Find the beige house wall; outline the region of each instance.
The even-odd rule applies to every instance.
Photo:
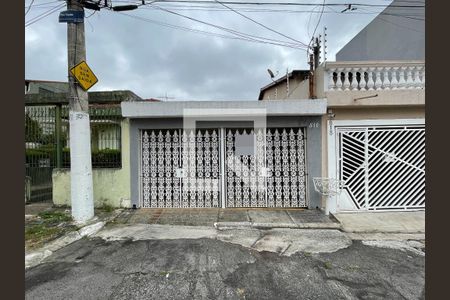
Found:
[[[380,120],[384,119],[388,120],[399,119],[425,119],[425,105],[421,106],[391,107],[360,107],[344,108],[340,107],[330,108],[334,116],[333,120]],[[328,144],[327,140],[329,127],[329,122],[328,124],[329,117],[326,115],[322,117],[322,171],[322,177],[328,177]],[[326,198],[322,197],[322,206],[324,209],[326,202]]]
[[[111,168],[93,169],[94,204],[96,208],[106,205],[114,207],[131,207],[130,194],[130,152],[129,129],[129,119],[124,119],[121,123],[122,147],[121,152],[122,168]],[[70,206],[71,200],[70,169],[55,169],[52,174],[53,186],[53,203],[57,206]]]
[[[302,81],[300,78],[296,78],[289,81],[289,94],[287,94],[287,82],[283,81],[276,85],[267,89],[264,93],[262,100],[275,100],[298,99],[309,99],[309,83],[308,79]]]

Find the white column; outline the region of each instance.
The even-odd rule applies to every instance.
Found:
[[[333,91],[331,90],[335,90],[335,84],[333,76],[333,73],[337,70],[334,68],[330,69],[328,69],[328,79],[329,77],[328,84],[328,90]]]
[[[370,67],[372,68],[368,68],[368,79],[367,84],[369,92],[370,91],[374,90],[374,86],[375,82],[373,81],[373,77],[374,71],[373,73],[374,68]]]
[[[349,77],[349,73],[351,69],[347,68],[343,70],[344,74],[344,80],[343,85],[344,91],[349,91],[350,89],[349,90],[350,84]]]
[[[405,75],[405,71],[406,67],[400,67],[399,74],[399,78],[398,87],[401,89],[405,89],[406,87]]]
[[[384,70],[384,74],[383,83],[382,85],[383,89],[387,90],[390,89],[391,85],[390,86],[389,74],[390,72],[388,71],[393,69],[390,67],[385,67]]]
[[[412,69],[415,67],[408,66],[406,69],[407,76],[406,81],[406,88],[410,89],[414,88],[414,82],[412,76]]]
[[[350,87],[351,90],[357,90],[358,87],[357,76],[356,77],[358,69],[356,68],[352,68],[348,70],[350,71],[348,72],[352,72],[352,79]]]
[[[400,68],[398,67],[393,67],[392,69],[391,76],[392,74],[391,85],[391,89],[396,90],[394,89],[398,89],[397,71]]]
[[[337,74],[336,89],[340,91],[342,90],[343,83],[341,77],[341,73],[343,70],[343,68],[337,68],[336,70]]]
[[[381,76],[381,72],[382,68],[378,67],[377,66],[375,73],[375,88],[376,90],[380,90],[382,85]]]

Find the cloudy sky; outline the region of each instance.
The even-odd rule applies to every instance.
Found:
[[[143,98],[163,98],[167,96],[169,100],[256,100],[261,87],[271,82],[267,71],[268,67],[281,77],[288,70],[308,68],[305,47],[291,48],[267,43],[268,39],[301,45],[293,40],[307,44],[317,24],[316,35],[323,34],[324,25],[328,28],[327,33],[328,60],[334,60],[335,53],[366,25],[392,1],[386,0],[358,0],[357,3],[367,3],[381,5],[376,7],[356,6],[356,10],[340,13],[346,6],[325,6],[319,25],[318,23],[322,6],[306,5],[299,6],[271,5],[227,4],[234,10],[282,34],[277,34],[212,1],[204,3],[193,2],[185,3],[160,1],[125,13],[114,12],[104,9],[91,15],[92,11],[86,10],[85,28],[86,36],[87,62],[100,80],[91,90],[131,90]],[[67,50],[66,24],[58,22],[58,12],[64,10],[63,1],[35,0],[25,17],[25,79],[54,80],[67,81]],[[241,2],[292,2],[308,4],[321,4],[322,0],[234,0]],[[264,38],[265,43],[251,41],[242,40],[242,33]],[[209,23],[239,32],[237,36],[206,24]],[[127,2],[141,3],[141,1],[113,1],[113,5],[123,5]],[[350,3],[342,0],[330,0],[325,3]],[[26,0],[25,11],[29,8],[31,0]],[[197,22],[180,15],[203,21],[204,23]],[[54,13],[45,16],[54,7]]]

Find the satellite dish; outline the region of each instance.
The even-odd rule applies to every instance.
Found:
[[[268,72],[271,78],[274,78],[275,76],[273,72],[269,69],[267,69]]]

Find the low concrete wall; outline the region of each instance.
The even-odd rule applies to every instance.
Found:
[[[121,122],[122,146],[121,150],[122,162],[122,168],[111,168],[93,169],[93,175],[94,203],[95,207],[100,207],[106,205],[114,207],[131,207],[130,194],[130,153],[129,130],[129,121],[126,119]],[[70,206],[71,202],[70,173],[70,169],[54,169],[52,174],[53,188],[53,203],[58,206]]]
[[[117,207],[130,207],[130,202],[129,179],[125,175],[122,169],[93,169],[94,204],[96,208],[106,205]],[[58,206],[70,206],[71,201],[70,180],[70,169],[55,169],[52,174],[53,186],[53,203]]]

